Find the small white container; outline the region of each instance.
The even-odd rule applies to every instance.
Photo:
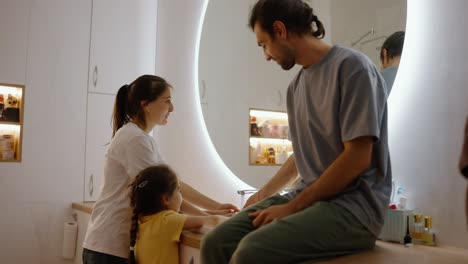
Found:
[[[288,158],[288,154],[286,153],[276,153],[276,158],[275,156],[276,164],[281,164],[285,163]]]
[[[398,243],[404,244],[404,238],[406,234],[407,228],[407,222],[408,216],[412,216],[413,212],[412,210],[387,209],[384,225],[380,234],[379,239],[385,241],[400,242]]]

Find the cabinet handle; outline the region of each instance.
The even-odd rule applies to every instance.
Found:
[[[97,86],[98,78],[98,68],[96,64],[93,71],[93,84],[95,88]]]
[[[91,198],[93,195],[93,184],[94,186],[93,180],[94,176],[92,173],[90,176],[90,180],[88,186],[89,190],[89,194]]]

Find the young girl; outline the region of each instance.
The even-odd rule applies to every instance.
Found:
[[[131,206],[133,210],[132,223],[130,231],[130,249],[129,264],[137,264],[175,264],[179,264],[178,244],[182,230],[201,227],[203,225],[209,225],[214,226],[224,219],[220,216],[188,216],[178,213],[182,202],[179,183],[175,174],[167,165],[160,165],[158,166],[152,166],[140,172],[130,186],[131,191],[130,194]]]
[[[130,242],[128,232],[131,222],[130,203],[128,195],[128,186],[139,172],[148,167],[165,163],[159,152],[157,143],[151,133],[155,125],[166,125],[170,114],[174,109],[171,97],[171,86],[161,77],[150,75],[143,75],[128,85],[121,86],[117,94],[114,107],[113,126],[113,136],[106,153],[104,176],[104,183],[99,197],[94,206],[88,225],[83,245],[83,264],[126,264],[129,253]],[[181,210],[185,213],[199,215],[208,214],[224,214],[229,210],[237,211],[236,207],[230,204],[221,204],[205,196],[181,181],[180,185],[183,196]],[[201,212],[198,207],[207,210]]]

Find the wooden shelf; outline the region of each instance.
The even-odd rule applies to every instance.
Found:
[[[251,163],[248,165],[253,166],[281,166],[284,164],[280,164],[264,163]]]
[[[261,139],[276,140],[284,140],[289,141],[289,139],[287,138],[281,138],[271,137],[255,136],[250,136],[250,138]]]
[[[21,122],[16,122],[4,121],[0,121],[0,125],[17,125],[21,126]]]

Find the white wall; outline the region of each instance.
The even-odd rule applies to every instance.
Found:
[[[465,18],[468,2],[463,0],[438,1],[434,0],[409,0],[407,30],[403,55],[395,85],[389,99],[389,129],[391,154],[394,178],[406,187],[411,206],[433,217],[434,226],[438,231],[440,244],[468,248],[468,237],[464,209],[464,199],[466,183],[457,170],[458,159],[461,149],[464,120],[468,114],[468,75],[466,74],[468,65],[468,56],[465,51],[468,43],[468,35],[466,30],[468,22]]]
[[[23,136],[22,163],[0,163],[0,262],[5,264],[34,263],[48,264],[67,263],[61,259],[61,247],[63,232],[63,222],[70,220],[71,202],[82,200],[83,192],[84,151],[87,79],[90,19],[91,13],[91,1],[53,0],[31,0],[29,5],[31,9],[29,21],[28,45]]]

